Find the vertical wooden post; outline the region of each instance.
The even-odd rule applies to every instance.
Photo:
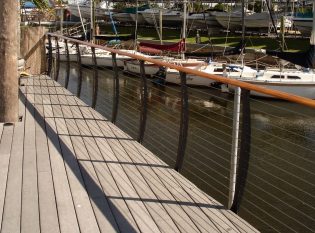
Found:
[[[143,142],[146,125],[147,113],[147,100],[148,96],[147,87],[147,80],[145,74],[145,72],[144,61],[140,61],[141,84],[141,88],[140,93],[141,91],[141,105],[140,122],[139,131],[138,142],[142,143]]]
[[[82,86],[82,66],[80,50],[79,43],[76,43],[77,58],[78,70],[78,76],[77,93],[77,97],[80,97]]]
[[[66,54],[67,59],[66,70],[65,85],[66,90],[68,87],[69,82],[70,70],[70,58],[68,45],[68,41],[66,40],[64,40],[65,44]]]
[[[249,165],[250,152],[251,138],[251,128],[250,105],[250,91],[243,88],[241,93],[242,113],[242,120],[241,137],[241,141],[239,159],[237,170],[237,174],[235,188],[235,192],[233,202],[230,209],[234,212],[238,213],[240,205],[243,195],[245,188],[247,177]]]
[[[97,60],[95,52],[95,47],[90,48],[92,49],[93,68],[93,91],[92,102],[92,106],[90,107],[95,108],[96,106],[98,91],[98,75]]]
[[[228,208],[231,208],[233,201],[235,193],[235,188],[237,172],[238,153],[239,139],[240,115],[241,95],[241,88],[239,87],[235,87],[234,100],[233,124],[232,139],[232,147],[231,151],[230,168],[229,199]]]
[[[49,76],[51,75],[52,67],[52,46],[51,35],[48,35],[48,66],[47,75]]]
[[[188,93],[186,79],[186,73],[180,72],[181,84],[181,113],[180,126],[180,130],[178,146],[177,157],[175,166],[175,170],[179,172],[182,170],[182,169],[186,147],[188,133],[189,115],[188,97]]]
[[[58,81],[59,77],[60,63],[60,53],[58,37],[55,37],[56,53],[56,62],[55,77],[54,76],[55,81]]]
[[[113,101],[112,118],[111,120],[114,124],[116,122],[118,110],[119,102],[119,83],[118,70],[116,57],[116,53],[112,53],[112,65],[114,73],[113,78],[114,78],[113,83]]]
[[[18,1],[0,0],[1,7],[0,8],[0,64],[0,122],[14,122],[18,121],[18,88],[17,55],[18,54],[17,47],[18,49],[17,40],[18,42],[17,34],[17,30],[16,30],[19,25],[17,25],[18,13],[17,11],[18,7]]]

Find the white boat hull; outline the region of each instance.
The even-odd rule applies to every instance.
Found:
[[[115,13],[114,15],[113,13],[113,18],[114,20],[119,22],[122,23],[132,23],[134,22],[132,17],[131,17],[130,13]]]
[[[306,98],[315,99],[315,82],[309,83],[284,84],[280,82],[278,83],[270,83],[262,81],[247,81],[245,82],[249,83],[266,88],[270,89],[284,92],[299,96],[305,97]],[[274,97],[253,91],[249,93],[253,96],[261,97],[274,98],[276,97]],[[229,90],[234,91],[235,87],[230,85],[229,86]],[[241,79],[240,79],[240,81],[245,81]]]
[[[142,14],[140,14],[139,12],[137,21],[138,25],[142,25],[146,23],[146,22]],[[136,20],[137,14],[130,14],[130,16],[132,19],[135,24],[136,22]]]
[[[90,6],[86,5],[79,5],[80,11],[81,12],[79,13],[77,4],[70,4],[69,3],[68,8],[71,13],[72,14],[78,17],[80,17],[80,13],[81,13],[82,18],[90,18],[91,16],[91,11]],[[105,15],[106,9],[101,8],[97,7],[95,9],[95,17],[97,18],[104,19],[105,17]]]
[[[130,73],[136,74],[140,74],[140,65],[139,61],[133,60],[129,60],[131,61],[126,60],[124,63],[124,71]],[[145,75],[152,76],[158,72],[159,68],[160,67],[154,64],[149,63],[145,63],[144,67],[145,69]]]

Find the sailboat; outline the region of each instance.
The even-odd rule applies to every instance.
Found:
[[[204,59],[195,59],[185,58],[186,38],[186,34],[187,12],[186,7],[187,1],[184,1],[183,29],[183,33],[182,38],[179,42],[171,44],[163,45],[148,43],[141,42],[139,46],[142,48],[148,48],[153,49],[159,51],[170,51],[177,52],[181,54],[181,58],[177,59],[168,57],[163,57],[163,61],[207,73],[211,74],[222,75],[227,75],[235,77],[245,76],[246,77],[252,78],[256,71],[247,66],[242,65],[238,64],[228,64],[217,62],[205,62]],[[156,77],[156,73],[162,74],[162,77],[158,77],[167,83],[180,84],[180,74],[178,70],[169,68],[165,68],[165,72],[160,72],[160,67],[151,63],[146,63],[145,68],[146,74]],[[188,85],[193,86],[203,86],[210,87],[216,81],[209,79],[205,79],[201,77],[193,75],[188,74],[186,80]],[[125,70],[135,73],[139,73],[140,71],[139,63],[132,61],[125,61]],[[234,48],[227,52],[227,54],[230,52],[239,52],[241,48],[241,44],[240,47]],[[208,57],[213,54],[208,53]]]
[[[286,92],[308,98],[315,99],[315,75],[314,71],[315,67],[315,32],[314,17],[313,19],[312,32],[310,40],[310,46],[308,51],[304,52],[297,53],[277,51],[272,51],[266,50],[265,53],[269,55],[275,56],[281,59],[294,64],[296,68],[294,69],[289,69],[281,67],[276,69],[274,68],[269,68],[262,70],[257,71],[254,78],[241,77],[236,79],[253,84],[261,86],[267,88],[280,91]],[[255,92],[251,92],[251,95],[267,97],[272,97]],[[229,89],[234,89],[234,86],[229,86]],[[313,4],[315,5],[315,0],[314,0]]]
[[[79,17],[86,18],[86,19],[91,17],[91,6],[90,1],[84,1],[86,2],[72,4],[68,4],[68,9],[71,13],[71,14],[76,16]],[[100,19],[104,19],[106,14],[105,15],[106,9],[107,7],[105,1],[101,2],[96,6],[95,7],[95,17]]]

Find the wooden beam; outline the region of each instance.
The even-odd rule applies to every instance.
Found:
[[[16,122],[18,119],[18,84],[17,61],[17,29],[18,27],[17,22],[18,14],[17,7],[18,1],[0,0],[0,26],[1,24],[0,31],[0,90],[0,122]]]

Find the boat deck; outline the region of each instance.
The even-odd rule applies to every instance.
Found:
[[[47,76],[34,76],[22,80],[20,90],[20,113],[23,121],[13,124],[0,124],[0,220],[0,233],[31,232],[62,232],[66,233],[81,232],[91,233],[98,232],[211,232],[258,232],[255,228],[206,194],[117,127]]]

